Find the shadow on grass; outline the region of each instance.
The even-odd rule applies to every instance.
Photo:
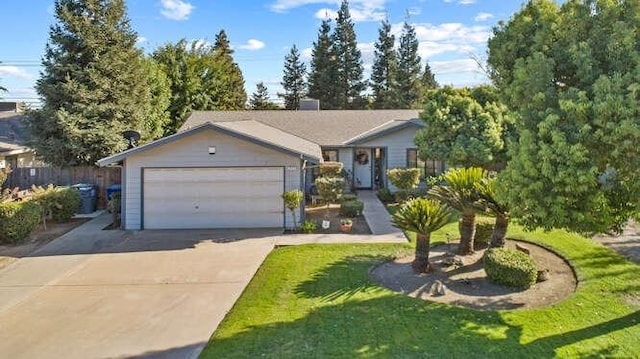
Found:
[[[637,326],[640,319],[639,311],[611,320],[604,320],[597,324],[544,337],[544,336],[522,345],[523,331],[520,326],[509,323],[500,312],[480,312],[443,304],[426,302],[391,293],[378,287],[364,275],[370,267],[388,258],[384,256],[360,255],[345,258],[327,265],[312,278],[299,284],[295,289],[295,294],[302,299],[321,298],[303,318],[248,327],[228,337],[214,336],[203,353],[204,358],[230,357],[239,358],[272,357],[276,358],[315,357],[350,358],[354,357],[451,358],[521,358],[545,358],[568,354],[556,350],[569,345],[574,345],[571,352],[579,357],[628,356],[630,348],[622,348],[607,338],[611,333]],[[584,347],[574,344],[599,337],[601,340]]]

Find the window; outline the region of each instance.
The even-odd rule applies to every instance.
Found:
[[[407,168],[419,168],[421,171],[421,179],[425,179],[426,177],[438,175],[443,172],[443,167],[441,161],[431,159],[423,160],[418,157],[418,149],[407,149]]]
[[[338,150],[333,149],[329,149],[327,150],[323,150],[322,152],[323,160],[326,161],[333,162],[337,162],[339,161]]]

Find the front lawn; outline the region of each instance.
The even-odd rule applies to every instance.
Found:
[[[210,358],[365,357],[467,358],[472,357],[510,358],[583,357],[633,357],[640,352],[640,267],[591,240],[561,231],[526,233],[516,226],[512,226],[508,237],[523,238],[551,247],[570,260],[577,272],[580,282],[577,292],[565,301],[549,307],[523,311],[477,311],[405,297],[378,286],[369,280],[368,271],[372,266],[394,256],[412,253],[411,245],[312,245],[279,248],[270,255],[214,335],[201,356]],[[455,227],[449,225],[434,235],[434,241],[444,242],[446,232],[455,233]]]

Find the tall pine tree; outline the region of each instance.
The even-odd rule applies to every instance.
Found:
[[[357,46],[356,36],[352,19],[350,13],[348,0],[343,0],[337,15],[336,26],[331,37],[331,41],[336,63],[335,92],[333,93],[337,107],[340,109],[356,109],[365,107],[365,103],[362,94],[366,86],[363,80],[363,68],[362,64],[361,53]]]
[[[241,71],[239,67],[232,57],[233,51],[231,47],[225,31],[221,30],[216,36],[215,43],[213,49],[213,57],[216,64],[220,69],[217,87],[219,91],[218,98],[213,101],[213,109],[218,110],[238,110],[244,108],[247,100],[247,96],[244,87],[244,79]]]
[[[306,65],[301,61],[299,52],[295,44],[294,44],[289,53],[285,58],[283,78],[281,84],[283,86],[284,92],[277,95],[282,98],[283,97],[285,109],[290,110],[297,110],[299,107],[300,100],[306,96],[307,85],[305,81],[306,69]]]
[[[56,165],[92,165],[99,159],[126,149],[128,144],[122,136],[124,130],[137,130],[145,133],[145,123],[150,107],[151,93],[141,52],[135,46],[137,35],[131,28],[123,0],[55,0],[55,22],[50,28],[50,35],[42,62],[43,70],[35,88],[43,100],[43,107],[31,116],[30,127],[32,134],[32,146],[46,162]]]
[[[426,62],[424,70],[422,73],[421,77],[421,81],[422,91],[426,91],[438,88],[439,86],[435,77],[428,62]]]
[[[317,40],[313,43],[312,56],[308,84],[309,88],[308,97],[319,100],[321,109],[336,109],[337,105],[334,94],[335,93],[334,84],[336,80],[336,63],[331,43],[330,33],[331,29],[330,24],[330,20],[323,20],[320,27]]]
[[[394,49],[395,37],[391,32],[391,25],[387,19],[381,23],[378,40],[375,44],[374,60],[371,77],[371,85],[373,92],[373,107],[377,109],[391,109],[398,107],[397,84],[396,80],[397,72],[397,63],[396,54]]]
[[[262,81],[257,83],[256,90],[252,95],[249,101],[250,108],[254,110],[273,110],[279,107],[271,101],[269,97],[268,89],[267,88]]]
[[[418,53],[418,42],[414,26],[405,21],[398,50],[398,70],[397,77],[400,101],[399,102],[399,108],[410,108],[419,106],[418,101],[420,97],[420,83],[421,67],[420,65],[421,59]]]

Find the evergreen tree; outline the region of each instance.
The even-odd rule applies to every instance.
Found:
[[[336,64],[331,43],[330,33],[331,29],[330,24],[330,20],[323,20],[320,27],[317,40],[313,45],[308,85],[309,87],[308,97],[319,100],[321,109],[337,109],[334,93],[335,93],[334,85],[336,78]]]
[[[244,108],[247,100],[247,96],[244,87],[244,79],[241,71],[238,65],[234,61],[232,56],[233,52],[231,48],[225,31],[221,30],[217,35],[213,49],[213,57],[216,64],[219,68],[218,77],[213,85],[218,89],[218,96],[213,102],[213,109],[220,110],[238,110]]]
[[[32,146],[46,162],[56,165],[70,165],[93,164],[99,159],[127,149],[127,141],[121,136],[124,130],[137,130],[146,134],[150,106],[151,94],[141,53],[135,46],[137,35],[131,28],[123,0],[55,0],[55,22],[50,28],[50,36],[42,63],[44,68],[35,88],[43,100],[43,108],[32,113],[30,124],[32,135]]]
[[[426,62],[425,65],[424,71],[422,72],[421,79],[421,88],[423,92],[424,93],[429,90],[435,89],[439,87],[439,85],[437,82],[428,62]]]
[[[276,109],[279,107],[271,101],[270,102],[268,90],[262,81],[257,83],[256,90],[252,95],[251,99],[249,101],[250,108],[254,110],[271,110]]]
[[[335,91],[333,94],[336,100],[336,104],[339,109],[356,109],[365,107],[365,103],[362,94],[366,86],[363,80],[363,71],[361,53],[357,46],[356,36],[353,22],[350,15],[348,0],[343,0],[337,15],[336,26],[331,37],[331,42],[336,64]]]
[[[283,79],[281,83],[285,92],[282,94],[278,94],[278,96],[284,99],[285,110],[297,110],[299,107],[300,100],[306,96],[306,85],[305,81],[306,69],[306,65],[301,61],[299,52],[295,44],[293,46],[290,52],[285,58]]]
[[[421,57],[418,54],[418,41],[416,35],[414,26],[405,21],[400,41],[398,52],[398,66],[397,79],[399,90],[399,108],[408,108],[417,107],[420,94]]]
[[[144,112],[148,113],[145,119],[145,126],[146,130],[142,135],[143,142],[159,138],[163,136],[165,127],[170,121],[170,116],[169,107],[171,100],[171,89],[169,79],[160,66],[152,57],[145,57],[143,63],[147,78],[150,94],[150,100],[147,104],[149,108]]]
[[[374,61],[372,69],[371,81],[371,85],[373,92],[373,107],[377,109],[389,109],[396,108],[398,99],[397,94],[397,84],[396,80],[397,72],[397,65],[396,54],[394,49],[395,37],[391,32],[391,26],[388,20],[383,21],[379,30],[379,37],[375,44]]]

